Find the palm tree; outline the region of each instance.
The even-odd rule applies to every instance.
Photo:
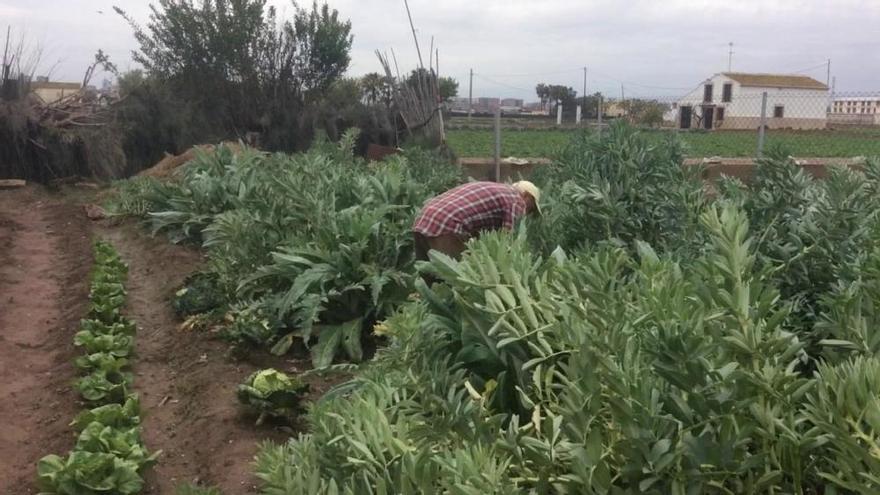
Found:
[[[375,72],[371,72],[361,77],[359,84],[361,91],[361,96],[365,103],[370,104],[377,104],[384,101],[387,105],[390,99],[390,93],[387,82],[385,77]]]

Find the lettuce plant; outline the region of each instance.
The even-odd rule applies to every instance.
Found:
[[[273,369],[266,369],[252,373],[237,389],[237,396],[240,402],[259,414],[257,425],[261,424],[267,417],[289,418],[298,406],[303,392],[307,389],[307,385],[297,378]]]

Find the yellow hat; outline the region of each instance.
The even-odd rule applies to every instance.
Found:
[[[538,212],[541,213],[540,202],[540,190],[536,185],[529,181],[522,180],[514,183],[512,185],[514,188],[523,193],[526,193],[532,196],[535,202]]]

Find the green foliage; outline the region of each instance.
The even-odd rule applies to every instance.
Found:
[[[219,291],[217,277],[209,273],[198,272],[188,277],[184,282],[184,286],[176,292],[172,301],[172,306],[179,317],[184,317],[196,314],[204,313],[221,306],[223,303],[223,294]]]
[[[818,371],[817,387],[810,395],[806,415],[829,445],[830,455],[823,459],[820,475],[835,485],[853,493],[868,494],[880,491],[880,394],[880,360],[875,357],[859,357],[835,366],[821,366]]]
[[[108,404],[81,412],[74,420],[71,424],[78,432],[83,430],[89,425],[93,423],[99,423],[103,425],[121,429],[124,429],[136,426],[140,424],[140,406],[139,401],[136,395],[128,395],[125,400],[124,404],[116,403]]]
[[[428,91],[429,94],[435,93],[439,95],[442,101],[447,102],[458,95],[458,83],[453,77],[441,77],[437,78],[436,72],[432,69],[430,70],[421,68],[412,71],[406,79],[406,84],[419,94],[429,86],[436,86],[434,91]]]
[[[43,493],[62,495],[95,495],[102,494],[129,495],[140,493],[144,482],[137,473],[138,467],[137,463],[125,460],[112,454],[81,451],[73,451],[66,459],[52,454],[40,460],[38,467],[38,483]]]
[[[139,426],[124,429],[93,422],[88,425],[81,431],[74,448],[75,451],[112,454],[116,457],[135,464],[141,469],[154,463],[161,451],[149,454],[143,445]]]
[[[198,305],[200,311],[229,306],[232,322],[222,333],[233,342],[268,345],[278,354],[286,352],[297,338],[312,345],[316,364],[329,364],[339,352],[351,359],[361,360],[360,332],[394,310],[411,293],[414,276],[412,236],[409,230],[417,210],[425,199],[459,182],[460,172],[430,153],[411,149],[380,164],[368,164],[352,156],[357,133],[347,132],[337,144],[320,138],[309,152],[295,155],[266,155],[249,149],[235,155],[221,145],[214,154],[201,154],[181,171],[181,182],[163,190],[165,196],[148,215],[154,232],[166,232],[174,240],[200,240],[208,253],[209,264],[204,291],[211,291],[211,304]]]
[[[252,373],[237,389],[237,397],[240,402],[259,414],[257,425],[261,424],[267,416],[289,419],[298,406],[301,396],[307,389],[307,385],[297,378],[278,371],[274,369],[265,369]]]
[[[96,370],[78,379],[75,384],[75,388],[79,391],[83,398],[89,402],[103,404],[113,402],[120,402],[124,401],[127,395],[127,391],[133,380],[131,373],[114,371]]]
[[[681,168],[682,146],[616,125],[601,136],[579,135],[537,179],[546,194],[545,215],[515,233],[483,233],[459,261],[434,253],[430,262],[415,265],[408,228],[423,199],[461,180],[456,173],[412,149],[381,164],[366,164],[351,156],[352,133],[339,144],[320,139],[310,152],[293,156],[219,152],[188,165],[148,217],[154,228],[180,240],[201,240],[208,254],[210,275],[231,321],[226,334],[236,341],[260,343],[284,353],[298,338],[311,347],[314,367],[329,368],[338,356],[361,360],[363,331],[369,328],[389,341],[348,381],[333,388],[308,410],[308,430],[282,445],[264,444],[255,463],[266,494],[359,493],[810,493],[873,492],[877,487],[877,313],[880,302],[879,166],[874,160],[862,171],[837,170],[824,182],[812,181],[782,154],[768,154],[752,184],[722,180],[717,199],[704,196],[701,180]],[[240,390],[245,399],[270,408],[251,376]],[[432,273],[441,281],[429,287],[416,276],[417,270]],[[287,414],[297,395],[286,395]]]
[[[133,339],[130,335],[118,334],[97,335],[87,331],[80,331],[75,336],[74,344],[83,348],[87,354],[104,353],[110,354],[116,357],[126,357],[131,354],[133,347]]]
[[[430,288],[420,283],[421,300],[404,306],[381,326],[391,342],[354,380],[331,391],[309,411],[310,431],[281,446],[265,445],[257,458],[257,474],[264,482],[264,493],[362,493],[372,489],[388,493],[814,493],[831,490],[876,491],[876,391],[877,359],[820,368],[815,378],[797,371],[805,348],[790,317],[795,306],[773,286],[778,268],[765,264],[744,212],[730,206],[704,210],[697,225],[706,245],[683,263],[680,254],[659,254],[650,245],[637,240],[633,254],[608,244],[573,257],[558,249],[545,260],[529,253],[524,235],[486,234],[474,241],[460,263],[437,253],[425,268],[444,280]]]
[[[725,188],[726,200],[741,205],[761,234],[757,255],[762,264],[773,269],[772,280],[785,298],[795,303],[794,322],[803,339],[812,344],[808,349],[809,357],[816,358],[821,351],[818,341],[821,337],[848,341],[857,330],[847,323],[857,324],[862,308],[862,285],[871,282],[858,280],[875,276],[871,270],[871,257],[877,237],[880,206],[876,194],[880,184],[877,180],[877,172],[880,168],[876,160],[870,161],[865,173],[842,168],[831,170],[828,178],[822,181],[813,180],[780,150],[759,162],[753,183],[745,193]],[[859,345],[871,347],[870,337],[865,333]],[[829,315],[819,316],[827,308]],[[853,320],[839,321],[850,316]]]
[[[136,177],[125,180],[114,182],[110,197],[105,203],[106,210],[112,215],[141,217],[154,208],[155,202],[161,199],[164,187],[162,182],[152,177]]]
[[[766,142],[767,147],[780,146],[796,152],[799,157],[848,157],[880,155],[880,131],[875,129],[866,131],[825,130],[807,131],[774,130],[767,133]],[[757,133],[741,131],[684,132],[676,133],[671,130],[663,129],[645,132],[645,138],[655,144],[662,143],[674,133],[683,144],[686,157],[697,158],[720,156],[727,157],[754,157],[757,149]],[[578,134],[580,130],[535,128],[531,125],[548,126],[546,121],[539,124],[528,124],[522,129],[503,127],[502,132],[502,156],[554,158],[562,147]],[[468,128],[468,122],[454,118],[450,122],[452,128],[446,131],[449,146],[458,156],[471,157],[492,157],[494,152],[494,135],[490,125],[478,129]],[[595,100],[588,98],[591,119],[595,114]],[[576,98],[579,105],[582,98]]]
[[[536,93],[542,104],[549,104],[548,110],[555,115],[557,105],[561,105],[565,108],[570,109],[574,107],[576,103],[577,92],[573,88],[562,85],[539,83],[536,87]]]
[[[127,359],[118,357],[108,352],[100,352],[98,353],[90,354],[80,357],[75,360],[75,364],[82,372],[101,371],[109,373],[119,373],[128,363]]]
[[[660,126],[663,122],[664,113],[669,109],[669,104],[660,102],[655,100],[637,99],[629,99],[624,102],[623,107],[630,122],[635,124],[653,127]]]
[[[548,206],[543,217],[534,232],[537,243],[547,252],[558,246],[571,250],[601,241],[613,241],[631,245],[634,240],[642,240],[661,250],[691,249],[700,243],[697,218],[706,201],[702,192],[702,184],[695,172],[681,166],[682,156],[676,141],[654,146],[639,133],[624,125],[617,124],[601,135],[582,134],[562,152],[558,161],[536,174],[534,180],[543,187]]]

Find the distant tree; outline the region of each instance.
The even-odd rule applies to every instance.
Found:
[[[658,126],[662,124],[664,113],[668,110],[669,105],[656,100],[634,99],[630,99],[623,102],[623,107],[630,122],[641,125],[650,126]]]
[[[353,41],[350,21],[341,21],[336,10],[331,11],[326,2],[319,8],[316,0],[310,10],[300,8],[294,0],[295,13],[293,23],[284,23],[284,30],[288,39],[293,41],[295,51],[294,56],[294,74],[303,89],[309,90],[326,88],[345,73],[350,62],[349,52]]]
[[[439,77],[439,90],[441,98],[445,102],[449,102],[458,95],[458,90],[459,84],[454,78],[450,77]]]
[[[376,104],[383,103],[390,106],[391,100],[391,85],[386,77],[375,72],[371,72],[361,77],[358,84],[362,100],[368,104]]]
[[[440,77],[438,81],[433,70],[423,68],[419,68],[412,71],[406,80],[406,84],[417,92],[421,92],[423,88],[428,88],[437,83],[441,100],[447,102],[458,95],[458,83],[454,78],[448,77]]]
[[[602,94],[597,92],[584,98],[582,97],[577,99],[577,104],[583,105],[582,114],[584,118],[594,119],[598,117],[599,102]]]
[[[539,83],[536,87],[536,93],[540,100],[542,110],[546,110],[546,106],[550,99],[550,88],[547,84],[543,83]]]
[[[100,48],[95,55],[93,63],[88,66],[85,73],[82,84],[84,88],[88,86],[97,68],[100,67],[105,71],[118,76],[118,70],[115,64],[110,61],[109,56],[104,53]]]
[[[576,106],[575,101],[577,96],[577,92],[573,88],[562,85],[551,85],[549,88],[549,99],[552,104],[551,107],[551,112],[555,112],[557,107],[561,105],[566,109],[572,110]]]
[[[118,7],[113,8],[130,23],[139,48],[133,55],[134,60],[143,66],[147,75],[172,84],[176,92],[203,112],[206,117],[232,129],[237,129],[276,124],[289,127],[289,120],[296,115],[282,116],[279,112],[296,113],[308,93],[325,90],[344,73],[350,62],[349,52],[352,41],[350,21],[340,21],[337,11],[314,2],[309,10],[294,3],[293,18],[280,22],[273,7],[266,7],[266,0],[159,0],[152,5],[149,21],[143,28]]]

